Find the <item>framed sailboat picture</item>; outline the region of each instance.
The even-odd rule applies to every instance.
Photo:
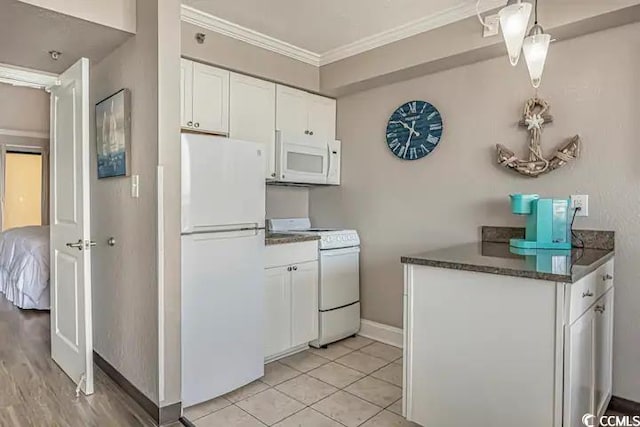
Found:
[[[121,90],[96,104],[96,132],[97,166],[98,178],[125,176],[129,175],[131,153],[130,148],[131,129],[130,102],[130,92],[127,88]]]

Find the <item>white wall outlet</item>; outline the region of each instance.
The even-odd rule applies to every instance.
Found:
[[[139,175],[135,175],[131,176],[131,197],[134,198],[139,198]]]
[[[486,26],[482,27],[484,28],[483,33],[483,37],[490,37],[495,36],[499,34],[499,14],[487,16],[484,19]]]
[[[584,217],[588,216],[588,201],[589,195],[571,195],[571,209],[581,208],[576,214],[577,217]]]

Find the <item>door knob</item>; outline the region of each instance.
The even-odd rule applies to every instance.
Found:
[[[192,121],[188,121],[187,124],[187,126],[192,126],[193,124],[193,122]]]
[[[308,134],[310,133],[309,130],[304,130],[306,131],[303,133]]]
[[[298,269],[298,267],[296,266],[294,266],[292,267],[294,271],[297,271]]]
[[[310,131],[309,134],[312,135],[315,133],[312,131]]]
[[[292,271],[292,267],[289,266],[287,269],[287,271],[290,271],[288,272]]]
[[[199,122],[195,122],[197,123],[194,123],[194,126],[197,128],[199,128],[199,124],[200,126]]]
[[[107,244],[112,247],[116,245],[116,239],[114,237],[110,237],[107,241]]]
[[[81,251],[83,250],[84,244],[82,240],[79,240],[75,243],[66,243],[66,246],[70,248],[76,248]]]

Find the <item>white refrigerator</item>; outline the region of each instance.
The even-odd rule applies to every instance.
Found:
[[[208,135],[182,134],[182,324],[182,400],[184,408],[209,400],[247,384],[262,376],[264,371],[264,229],[265,207],[264,150],[261,144]]]

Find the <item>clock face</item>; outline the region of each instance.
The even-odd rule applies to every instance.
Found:
[[[416,160],[426,156],[433,151],[440,142],[443,130],[442,118],[438,110],[428,102],[422,101],[411,101],[399,107],[392,115],[389,120],[386,131],[386,140],[390,150],[398,157],[405,160]]]

